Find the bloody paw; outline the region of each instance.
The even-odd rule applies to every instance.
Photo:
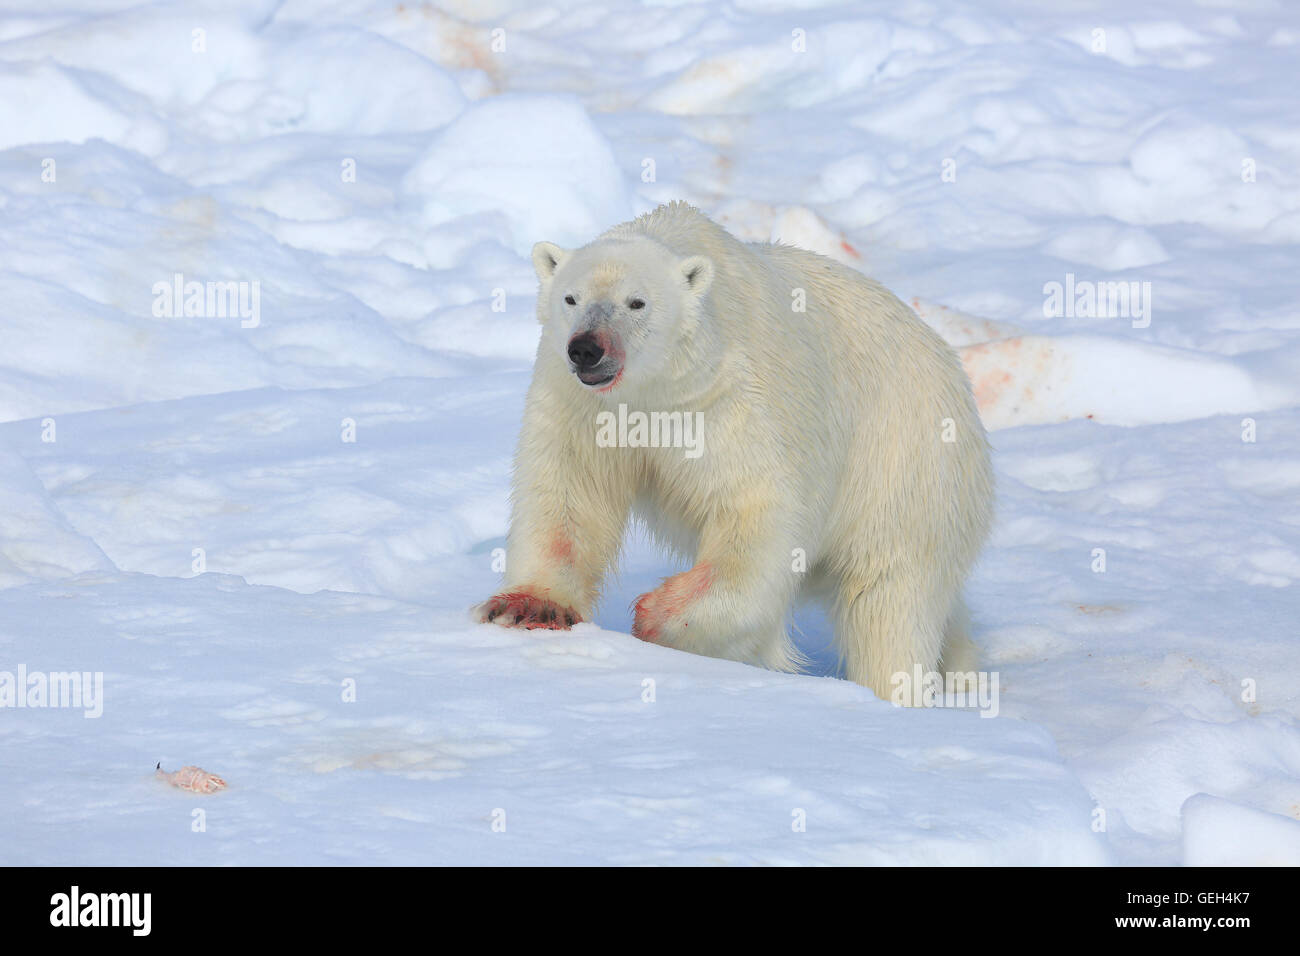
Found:
[[[530,629],[544,629],[567,630],[582,619],[572,608],[525,591],[513,591],[495,595],[477,608],[477,617],[480,622],[495,623],[502,626]]]
[[[674,632],[689,627],[684,614],[693,603],[704,595],[712,585],[714,575],[712,566],[703,562],[688,571],[669,578],[658,588],[641,596],[635,604],[632,634],[642,640],[654,643],[662,641],[666,632]]]

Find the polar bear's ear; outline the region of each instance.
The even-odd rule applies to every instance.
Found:
[[[531,254],[536,273],[542,282],[548,282],[553,276],[559,265],[568,254],[565,250],[553,243],[543,241],[535,244]]]
[[[713,280],[714,270],[712,261],[704,256],[693,256],[682,260],[679,265],[680,270],[687,284],[688,290],[697,295],[703,295],[709,288]]]

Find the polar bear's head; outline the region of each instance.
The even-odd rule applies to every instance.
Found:
[[[638,236],[624,239],[603,238],[576,250],[565,250],[550,242],[540,242],[533,248],[532,259],[541,283],[537,314],[544,327],[544,347],[555,348],[575,378],[585,388],[607,393],[616,388],[648,388],[668,375],[676,346],[694,331],[703,313],[703,300],[713,280],[713,263],[705,256],[680,257],[652,238]]]

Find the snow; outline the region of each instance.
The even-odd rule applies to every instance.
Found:
[[[1186,800],[1182,808],[1184,841],[1184,858],[1188,866],[1243,866],[1292,865],[1300,855],[1300,823],[1293,819],[1199,793]]]
[[[568,4],[195,3],[162,7],[64,1],[0,20],[0,248],[0,705],[6,673],[103,673],[103,709],[0,706],[0,856],[5,863],[1249,863],[1300,863],[1300,601],[1300,108],[1295,99],[1300,19],[1286,8],[1203,9],[1169,1],[1081,13],[1004,0],[969,9],[946,0],[873,12],[833,3]],[[596,620],[569,633],[521,633],[467,623],[466,607],[492,593],[507,524],[509,466],[536,339],[531,242],[573,243],[670,198],[690,199],[742,238],[796,242],[882,279],[959,349],[990,429],[999,483],[997,528],[968,588],[977,641],[1000,684],[996,719],[961,708],[898,709],[837,677],[827,622],[811,607],[794,617],[811,672],[793,677],[650,646],[630,638],[630,602],[681,566],[634,535]],[[187,282],[257,284],[257,315],[160,313],[156,287]],[[1048,287],[1149,287],[1145,315],[1050,305]],[[215,795],[180,792],[153,775],[158,761],[169,771],[196,764],[230,784]]]
[[[469,216],[497,216],[513,252],[527,257],[538,235],[547,234],[568,248],[582,244],[614,222],[632,218],[633,208],[629,191],[611,149],[578,101],[561,97],[502,94],[469,108],[440,134],[402,181],[402,200],[416,207],[423,205],[422,224],[432,228]]]

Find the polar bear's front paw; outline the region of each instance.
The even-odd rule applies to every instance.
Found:
[[[479,622],[494,623],[507,627],[518,627],[530,629],[569,629],[582,619],[573,609],[527,591],[518,590],[499,594],[475,608],[474,615]]]
[[[707,563],[702,563],[687,571],[669,578],[658,588],[641,596],[634,606],[633,635],[641,640],[674,646],[680,642],[689,626],[688,610],[708,592],[713,583],[713,568]]]

